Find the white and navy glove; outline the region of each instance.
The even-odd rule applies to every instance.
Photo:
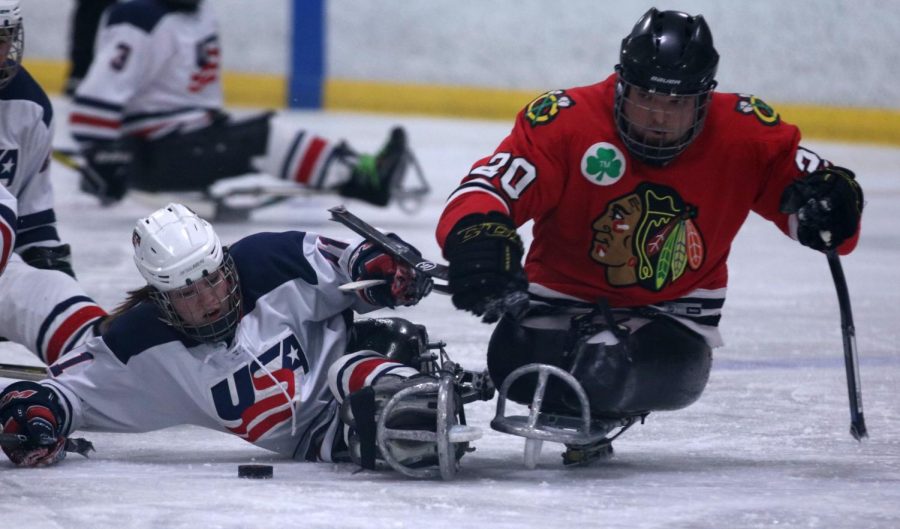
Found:
[[[856,180],[853,172],[848,169],[836,166],[815,171],[806,177],[791,184],[784,191],[781,198],[781,212],[791,214],[796,214],[798,222],[797,236],[800,243],[808,247],[822,251],[833,250],[855,234],[858,228],[864,204],[862,189]]]
[[[386,307],[407,306],[415,305],[419,300],[430,292],[432,285],[430,278],[425,277],[409,265],[386,252],[380,247],[370,242],[363,242],[352,253],[348,264],[352,281],[383,280],[385,283],[357,290],[357,295],[369,304]],[[422,255],[419,251],[392,233],[389,237],[411,248],[418,255]]]
[[[53,391],[38,383],[24,381],[12,384],[0,393],[0,421],[4,434],[17,435],[20,440],[14,443],[2,445],[3,451],[14,464],[21,467],[34,467],[52,465],[65,457],[66,438],[61,431],[61,426],[64,422],[58,397]]]

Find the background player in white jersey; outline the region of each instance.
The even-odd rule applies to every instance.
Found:
[[[27,434],[29,441],[20,447],[3,449],[16,465],[33,466],[52,463],[59,459],[66,436],[78,429],[139,432],[191,423],[235,435],[260,446],[298,460],[338,460],[348,450],[342,440],[339,407],[345,396],[368,387],[420,375],[418,370],[369,350],[349,354],[351,311],[366,312],[380,307],[415,304],[424,293],[414,271],[368,243],[339,241],[304,232],[258,233],[224,248],[210,225],[181,204],[171,204],[138,221],[132,236],[136,264],[148,285],[133,292],[105,325],[103,335],[68,353],[50,368],[52,377],[39,383],[18,381],[0,393],[0,422],[6,432]],[[384,324],[376,331],[403,335],[392,349],[397,356],[408,356],[424,346],[427,337],[419,326]],[[347,282],[378,278],[387,282],[354,294],[337,288]],[[432,429],[436,419],[433,411],[419,410],[413,425],[429,413]],[[418,449],[434,454],[432,447],[421,443]]]
[[[0,183],[17,199],[18,219],[15,224],[15,253],[9,257],[5,273],[0,278],[0,298],[4,303],[4,309],[0,315],[0,336],[25,346],[47,363],[52,363],[60,355],[90,334],[94,326],[105,313],[87,296],[82,288],[74,279],[69,245],[61,243],[57,233],[50,173],[50,156],[53,131],[53,111],[46,94],[21,65],[24,37],[23,23],[18,0],[0,0]]]
[[[15,199],[5,187],[0,186],[0,275],[4,271],[15,246],[15,236],[16,214],[17,205]]]
[[[82,188],[109,203],[119,200],[130,187],[147,191],[205,190],[216,180],[264,171],[276,182],[287,181],[309,189],[335,192],[382,206],[390,202],[392,186],[398,184],[407,168],[408,148],[404,130],[398,127],[391,131],[388,141],[377,156],[358,154],[344,142],[333,142],[307,131],[286,128],[268,114],[238,121],[223,112],[218,24],[211,3],[198,0],[133,0],[112,5],[104,14],[97,38],[94,61],[76,92],[70,122],[74,138],[80,144],[87,163],[82,170]],[[259,168],[252,162],[259,156]]]

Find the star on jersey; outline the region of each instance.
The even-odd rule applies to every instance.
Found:
[[[12,183],[16,173],[16,169],[18,161],[18,149],[0,149],[0,181],[3,185],[8,186]]]

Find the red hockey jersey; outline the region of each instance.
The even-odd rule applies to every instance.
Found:
[[[789,182],[830,163],[799,145],[801,133],[761,100],[751,95],[714,93],[703,132],[683,153],[663,168],[647,165],[631,155],[618,136],[613,115],[616,75],[594,85],[548,92],[535,99],[518,115],[514,128],[491,156],[478,161],[449,199],[436,231],[442,247],[450,230],[459,219],[474,212],[499,211],[510,215],[518,227],[533,219],[533,241],[524,264],[533,294],[592,302],[605,297],[612,307],[646,306],[688,298],[715,300],[721,309],[727,278],[726,262],[733,239],[752,210],[776,224],[783,232],[796,238],[796,220],[778,211],[781,195]],[[856,245],[856,236],[841,247],[841,253],[847,253]],[[703,324],[717,324],[718,315]]]

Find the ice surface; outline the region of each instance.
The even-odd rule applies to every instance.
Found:
[[[848,435],[849,419],[837,301],[825,258],[790,241],[769,224],[752,215],[735,244],[730,261],[731,282],[721,328],[727,345],[717,350],[710,382],[701,400],[683,411],[653,414],[617,441],[615,458],[584,468],[562,469],[559,446],[546,442],[537,470],[523,468],[523,440],[489,430],[495,402],[474,404],[468,412],[470,422],[486,430],[474,453],[467,455],[455,483],[412,481],[390,473],[356,472],[353,466],[288,462],[231,436],[187,426],[143,435],[84,433],[98,448],[89,461],[74,455],[52,469],[15,469],[4,458],[0,465],[0,527],[5,528],[256,528],[260,527],[437,528],[603,527],[608,528],[900,528],[900,270],[900,247],[896,216],[900,202],[900,150],[819,143],[807,145],[821,154],[855,169],[867,193],[863,235],[856,253],[843,259],[856,320],[864,406],[871,438],[860,445]],[[432,233],[444,199],[473,161],[489,153],[510,128],[504,123],[325,113],[295,113],[297,122],[327,137],[346,138],[361,149],[377,149],[394,122],[406,124],[412,144],[435,189],[425,209],[415,217],[350,202],[351,211],[377,225],[397,232],[433,258],[440,258]],[[108,308],[122,299],[125,290],[142,284],[130,258],[130,230],[136,218],[163,204],[164,199],[129,198],[115,207],[100,209],[93,199],[78,192],[74,173],[56,166],[57,210],[62,236],[73,245],[75,267],[86,289]],[[397,313],[427,325],[432,337],[447,340],[449,353],[467,368],[482,368],[490,327],[452,308],[448,298],[433,294],[418,306]],[[217,226],[226,242],[262,230],[306,229],[339,236],[349,232],[327,219],[326,209],[339,200],[319,197],[289,201],[253,216],[252,222]],[[253,461],[274,464],[274,480],[250,481],[237,478],[237,465]],[[0,350],[0,362],[35,363],[25,351],[6,343]],[[64,125],[59,123],[58,144],[66,143]]]

